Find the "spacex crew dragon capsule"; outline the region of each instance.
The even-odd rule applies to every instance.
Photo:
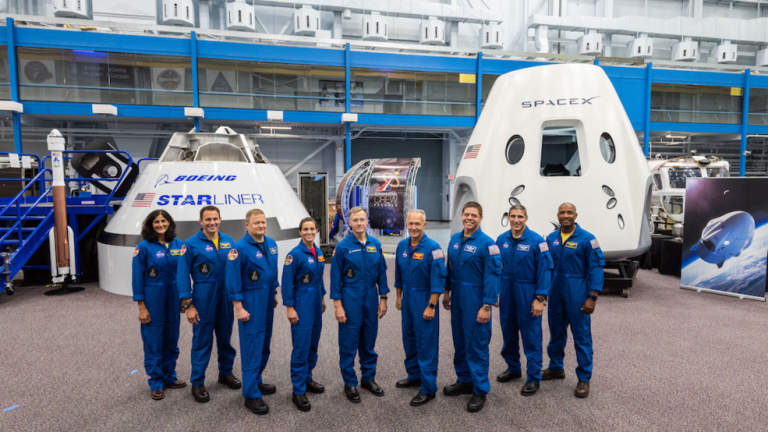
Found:
[[[734,211],[709,221],[703,231],[700,240],[690,249],[697,253],[701,259],[708,263],[715,264],[721,269],[727,259],[739,256],[743,250],[747,249],[751,245],[755,229],[755,222],[753,217],[748,213],[741,211]]]
[[[99,274],[100,286],[108,292],[131,296],[131,261],[134,248],[142,239],[140,234],[143,221],[150,212],[157,209],[164,209],[175,219],[177,237],[185,241],[200,230],[199,210],[206,205],[216,205],[220,210],[222,220],[220,230],[238,240],[246,234],[244,217],[248,210],[258,208],[264,211],[267,219],[267,235],[277,242],[280,263],[299,240],[298,227],[301,219],[309,215],[279,168],[267,160],[253,141],[223,126],[215,133],[175,133],[159,160],[147,166],[127,194],[121,207],[107,225],[98,240]]]

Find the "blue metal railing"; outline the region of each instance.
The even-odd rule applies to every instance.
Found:
[[[40,194],[40,195],[33,205],[29,207],[25,213],[21,215],[19,200],[27,190],[36,181],[45,176],[46,173],[51,173],[51,169],[44,169],[23,188],[0,212],[0,217],[4,216],[8,209],[15,205],[16,209],[16,220],[15,222],[0,239],[0,245],[8,243],[7,239],[18,227],[18,242],[20,248],[24,245],[23,233],[21,225],[29,214],[52,189],[50,186],[45,192]]]
[[[118,182],[118,184],[122,181],[133,163],[133,160],[131,156],[128,152],[119,150],[102,150],[98,151],[78,150],[67,150],[62,153],[90,154],[93,153],[117,153],[127,155],[128,161],[125,169],[123,169],[120,177],[116,179],[112,178],[95,178],[73,177],[65,178],[64,181],[103,181]],[[104,206],[108,207],[118,187],[114,187],[105,201]],[[40,159],[41,166],[44,166],[45,162],[52,156],[48,155]]]

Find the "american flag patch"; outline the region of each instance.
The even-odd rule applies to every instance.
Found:
[[[150,207],[154,198],[155,193],[141,193],[137,194],[131,206],[132,207]]]
[[[433,257],[433,259],[443,259],[444,257],[443,253],[441,249],[436,249],[431,252]]]
[[[497,245],[491,245],[493,246],[489,246],[489,251],[490,255],[497,255],[500,253],[499,249]]]
[[[548,244],[545,242],[543,242],[539,244],[539,247],[541,252],[545,252],[549,251]]]
[[[590,241],[591,245],[593,249],[596,249],[600,247],[599,243],[597,239],[594,239]]]
[[[481,147],[481,144],[474,144],[476,145],[472,145],[468,146],[465,154],[463,159],[473,159],[477,158]]]

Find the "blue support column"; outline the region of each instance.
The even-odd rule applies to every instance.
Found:
[[[593,61],[593,63],[595,66],[599,66],[599,58],[595,58]]]
[[[350,69],[351,56],[350,45],[346,42],[345,51],[345,112],[350,114],[351,106],[351,67]],[[351,128],[349,123],[346,123],[345,127],[346,133],[345,141],[346,171],[351,170]]]
[[[10,17],[6,18],[7,42],[7,47],[9,63],[10,86],[11,94],[11,100],[15,102],[19,102],[18,76],[17,59],[15,48],[14,27],[14,20]],[[14,143],[14,152],[19,153],[23,152],[22,142],[21,121],[21,114],[15,112],[12,114]]]
[[[647,63],[646,86],[646,114],[644,126],[643,152],[646,157],[649,157],[650,147],[649,149],[650,133],[651,103],[652,83],[652,62]]]
[[[196,32],[192,30],[190,42],[191,46],[191,61],[192,75],[193,97],[193,107],[199,107],[199,99],[198,76],[197,49],[197,43]],[[199,133],[200,131],[200,119],[197,117],[194,119],[195,131]]]
[[[476,86],[476,124],[479,119],[481,113],[482,103],[482,52],[478,52],[477,61]]]
[[[744,73],[743,105],[742,122],[742,128],[740,152],[739,174],[740,178],[745,176],[746,160],[747,142],[749,114],[750,77],[751,71],[748,67]]]

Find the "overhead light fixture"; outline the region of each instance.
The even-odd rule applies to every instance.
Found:
[[[290,130],[293,128],[290,126],[277,126],[263,125],[259,127],[266,129],[279,130]]]
[[[686,136],[677,136],[668,134],[667,136],[666,134],[666,138],[675,139],[684,139],[688,137]]]

